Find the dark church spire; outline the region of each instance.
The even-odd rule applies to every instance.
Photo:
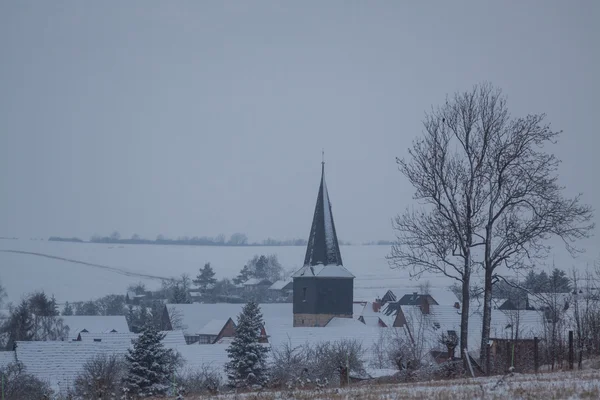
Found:
[[[343,265],[336,232],[324,174],[325,161],[323,156],[322,165],[322,174],[311,230],[308,241],[307,249],[304,264],[305,266],[328,265]]]

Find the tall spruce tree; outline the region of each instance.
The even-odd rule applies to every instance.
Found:
[[[266,375],[267,371],[266,362],[268,347],[263,346],[259,341],[263,322],[261,311],[257,303],[250,301],[244,307],[238,318],[235,336],[227,350],[230,361],[226,365],[226,371],[231,385],[238,387],[243,387],[253,385],[263,385],[266,381]]]
[[[176,364],[176,358],[171,349],[166,349],[162,343],[165,334],[158,332],[152,325],[146,325],[143,330],[141,335],[134,343],[133,348],[129,349],[125,357],[128,363],[128,373],[124,379],[126,394],[141,397],[164,394],[169,387],[169,379],[175,368]]]
[[[200,273],[197,276],[193,283],[199,287],[203,293],[212,288],[213,288],[217,281],[214,277],[215,273],[210,264],[210,262],[205,263],[204,267],[200,269]]]

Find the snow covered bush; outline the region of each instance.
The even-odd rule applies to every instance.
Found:
[[[226,370],[230,384],[235,387],[245,387],[265,384],[267,371],[266,360],[269,348],[260,343],[260,337],[263,326],[262,314],[257,303],[250,301],[244,307],[238,318],[237,325],[234,338],[231,344],[227,349],[230,360],[226,365]]]
[[[117,398],[120,391],[121,384],[126,372],[125,360],[121,356],[100,354],[90,359],[84,364],[83,371],[75,380],[74,387],[75,396],[91,400],[96,400],[110,398]]]
[[[135,340],[133,348],[128,350],[126,355],[127,369],[127,373],[123,381],[125,385],[124,391],[127,398],[146,397],[154,395],[158,395],[166,393],[170,386],[170,378],[174,372],[179,363],[179,356],[170,349],[166,349],[162,343],[165,334],[159,332],[151,325],[146,325],[143,330],[141,336]]]
[[[270,367],[271,387],[285,387],[289,389],[308,387],[320,388],[337,384],[343,380],[347,380],[349,375],[356,375],[361,376],[365,374],[362,344],[355,340],[344,339],[334,342],[322,342],[311,345],[307,344],[293,348],[290,344],[286,344],[274,350]]]
[[[2,386],[3,394],[2,399],[7,400],[36,399],[50,398],[52,394],[49,384],[38,379],[35,376],[25,373],[23,365],[19,363],[11,363],[0,369],[0,374],[2,382]]]
[[[186,394],[191,394],[195,395],[204,394],[217,394],[223,385],[223,382],[221,376],[218,371],[208,365],[203,365],[200,369],[194,370],[185,370],[176,375],[176,381],[178,386],[184,390]]]

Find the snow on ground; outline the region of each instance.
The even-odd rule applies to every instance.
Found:
[[[143,282],[150,288],[159,286],[159,280],[134,275],[135,273],[163,277],[176,277],[186,273],[194,277],[205,262],[211,262],[217,278],[234,277],[248,260],[257,254],[276,254],[285,270],[296,271],[302,266],[306,250],[304,246],[255,247],[141,245],[124,245],[16,240],[0,240],[0,250],[13,250],[37,253],[99,265],[92,266],[32,255],[0,251],[0,281],[7,290],[10,301],[18,301],[22,295],[42,288],[49,294],[54,294],[59,301],[77,301],[100,297],[110,293],[125,293],[126,287],[132,283]],[[355,300],[367,301],[383,295],[387,289],[404,288],[410,292],[423,282],[429,281],[433,288],[444,288],[454,283],[451,279],[438,275],[424,274],[420,281],[411,280],[408,271],[390,269],[386,256],[390,253],[390,246],[341,246],[341,252],[345,267],[356,277],[354,285]],[[577,260],[577,265],[585,265],[587,258]],[[114,270],[107,270],[98,266],[109,266]],[[560,265],[571,266],[565,262]]]
[[[437,399],[487,399],[491,400],[512,399],[595,399],[600,398],[600,371],[596,370],[589,371],[560,372],[532,375],[518,374],[508,376],[501,380],[500,376],[466,379],[397,384],[355,384],[345,388],[316,391],[312,390],[289,392],[266,391],[259,394],[255,393],[239,394],[225,394],[214,397],[186,397],[186,399],[203,399],[207,398],[227,400],[232,399],[252,399],[259,398],[265,400],[287,399],[310,400],[324,399],[338,400],[363,399],[367,400],[418,399],[422,400]]]
[[[234,277],[248,260],[257,254],[276,254],[284,269],[291,271],[299,269],[302,265],[306,249],[302,246],[256,247],[184,246],[149,245],[120,245],[19,240],[0,241],[0,250],[13,250],[39,253],[123,270],[123,274],[97,267],[27,254],[0,252],[0,279],[6,288],[10,301],[18,301],[22,295],[42,288],[49,294],[54,294],[58,301],[77,301],[100,297],[110,293],[124,293],[130,283],[144,282],[148,287],[159,287],[160,281],[131,275],[136,273],[166,277],[175,277],[185,273],[194,277],[205,262],[211,262],[218,278]],[[390,250],[389,246],[342,246],[341,250],[345,267],[355,275],[355,300],[373,300],[377,296],[383,296],[386,290],[393,287],[415,287],[420,282],[412,281],[406,271],[391,270],[386,259]],[[433,286],[446,287],[452,283],[446,277],[430,276],[424,278],[430,280]]]

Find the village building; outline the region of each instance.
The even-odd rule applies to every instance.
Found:
[[[328,324],[331,319],[336,317],[347,318],[353,318],[353,285],[354,277],[343,265],[336,232],[331,205],[327,189],[323,161],[321,179],[303,267],[293,274],[293,327],[322,327]]]
[[[128,333],[130,332],[128,324],[125,316],[121,315],[122,316],[63,316],[59,317],[63,320],[63,325],[69,327],[68,340],[77,340],[78,335],[81,333],[92,333],[96,334],[112,332],[124,333]]]

